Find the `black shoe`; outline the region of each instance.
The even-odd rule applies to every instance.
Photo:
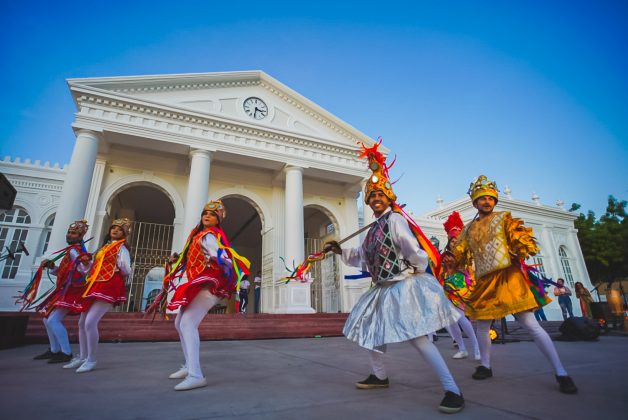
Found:
[[[481,365],[477,367],[475,372],[472,376],[473,379],[479,380],[483,380],[489,378],[493,376],[492,371],[493,370],[482,365]]]
[[[356,383],[355,386],[359,389],[366,389],[385,388],[389,388],[389,382],[388,378],[382,380],[373,375],[372,373],[369,377],[362,381]]]
[[[578,390],[574,382],[570,376],[556,376],[557,381],[559,385],[560,392],[567,394],[575,394],[579,391]]]
[[[446,391],[445,396],[441,402],[439,408],[440,412],[451,414],[456,413],[462,410],[464,406],[464,399],[462,395],[458,395],[451,391]]]
[[[71,361],[72,359],[72,354],[66,354],[62,352],[60,352],[56,354],[49,360],[48,359],[48,363],[52,364],[57,363],[66,363]]]
[[[34,357],[33,356],[33,360],[43,360],[50,359],[58,353],[53,353],[49,348],[47,351],[41,354]]]

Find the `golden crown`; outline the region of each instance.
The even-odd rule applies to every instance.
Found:
[[[83,236],[87,231],[89,226],[87,220],[82,219],[74,222],[69,225],[68,230],[75,230],[82,234]]]
[[[368,205],[370,196],[373,191],[381,191],[389,198],[391,202],[395,202],[397,198],[392,188],[392,184],[389,179],[388,170],[394,164],[394,160],[391,165],[386,165],[386,158],[378,149],[382,141],[381,139],[371,147],[369,149],[361,142],[361,149],[360,158],[367,157],[369,164],[369,168],[372,172],[365,185],[364,192],[364,200]]]
[[[121,227],[127,236],[130,232],[131,225],[132,221],[127,218],[120,218],[122,219],[117,219],[112,222],[111,227],[116,226]]]
[[[483,196],[490,196],[498,200],[498,193],[499,191],[495,182],[493,181],[489,181],[485,175],[479,175],[470,185],[468,192],[467,192],[473,201]]]
[[[219,220],[221,221],[226,218],[226,209],[224,206],[223,202],[219,199],[215,200],[212,200],[205,205],[203,209],[203,211],[210,211],[214,213],[218,216]]]

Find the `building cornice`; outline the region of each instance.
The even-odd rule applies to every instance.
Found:
[[[363,142],[370,145],[374,141],[358,130],[262,71],[253,71],[210,73],[164,75],[99,78],[68,79],[68,84],[71,90],[85,89],[98,91],[102,94],[108,92],[113,92],[120,96],[129,99],[137,99],[129,95],[140,93],[237,87],[260,86],[283,101],[325,126],[352,143]],[[382,147],[382,151],[387,154],[388,150]],[[76,104],[78,108],[78,101],[75,97]]]
[[[74,90],[79,109],[73,128],[78,129],[107,130],[145,137],[149,133],[152,138],[201,148],[210,140],[213,146],[220,146],[220,150],[238,154],[265,153],[268,159],[294,163],[304,160],[322,169],[337,171],[339,166],[345,171],[349,168],[351,175],[364,176],[367,171],[363,160],[358,158],[356,149],[335,144],[325,140],[306,136],[297,137],[277,130],[266,130],[257,126],[248,125],[160,104],[154,104],[132,98],[114,98],[105,92],[98,94],[78,88]]]
[[[572,223],[578,216],[565,210],[551,207],[543,205],[539,205],[519,200],[504,198],[498,201],[496,211],[507,211],[524,212],[533,216],[564,220],[568,221]],[[472,204],[468,197],[463,197],[448,204],[438,209],[425,213],[423,217],[430,219],[434,219],[441,220],[446,218],[454,211],[462,212],[468,210],[474,209]]]

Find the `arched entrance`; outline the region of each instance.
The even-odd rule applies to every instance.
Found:
[[[261,269],[262,259],[262,221],[257,209],[254,206],[247,198],[237,195],[229,195],[222,198],[224,204],[227,212],[227,216],[221,226],[228,238],[233,248],[241,255],[247,258],[251,263],[251,275],[248,277],[251,284],[249,291],[249,297],[246,311],[249,313],[260,312],[260,308],[256,307],[254,278]],[[235,312],[235,304],[232,300],[227,309],[228,312]]]
[[[323,260],[312,265],[310,272],[312,277],[311,292],[311,300],[313,309],[317,312],[323,312],[334,313],[340,311],[339,274],[338,257],[334,254],[330,254]],[[337,222],[333,221],[329,215],[323,209],[311,205],[304,208],[305,253],[308,255],[321,250],[325,242],[335,238],[335,234],[338,228]]]
[[[131,312],[144,310],[155,289],[161,288],[161,281],[155,281],[155,272],[162,268],[172,248],[173,232],[173,223],[175,216],[174,206],[169,197],[156,186],[141,184],[128,187],[111,197],[107,220],[103,221],[103,239],[106,234],[111,220],[126,217],[133,221],[128,241],[131,248],[131,257],[133,272],[128,288],[127,303],[120,309]]]

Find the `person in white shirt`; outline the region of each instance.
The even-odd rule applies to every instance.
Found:
[[[240,312],[245,313],[247,308],[248,302],[248,295],[250,284],[249,279],[248,281],[248,276],[244,276],[240,283],[239,298],[240,296]]]

